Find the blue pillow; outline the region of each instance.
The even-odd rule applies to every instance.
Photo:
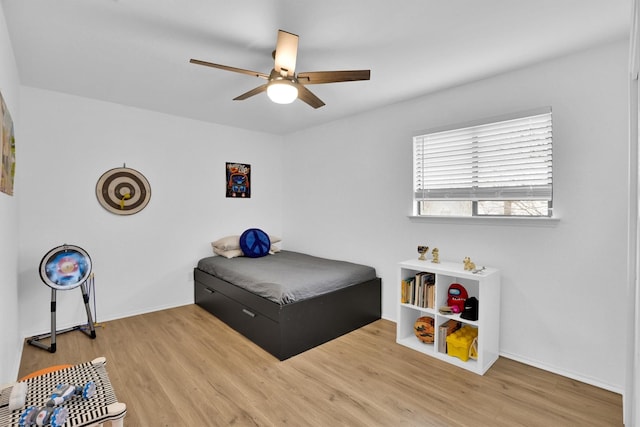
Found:
[[[239,244],[240,242],[240,247],[245,256],[252,258],[262,257],[269,254],[271,243],[268,234],[261,230],[256,228],[251,228],[244,231],[240,237]]]

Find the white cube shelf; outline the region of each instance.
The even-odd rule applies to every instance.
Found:
[[[482,376],[498,358],[499,352],[500,310],[500,271],[492,268],[486,268],[476,273],[464,269],[462,262],[455,263],[449,262],[434,263],[429,260],[420,261],[416,259],[399,262],[399,275],[396,296],[399,303],[396,341],[402,345],[476,373]],[[439,326],[452,319],[478,329],[477,358],[464,361],[456,356],[450,356],[443,348],[438,349],[438,341],[445,338],[440,336]],[[435,277],[435,300],[432,309],[401,302],[401,282],[422,272],[434,273]],[[459,283],[466,289],[469,297],[476,297],[479,302],[478,320],[474,321],[460,318],[460,314],[441,314],[438,309],[447,305],[448,290],[451,283]],[[424,343],[416,337],[414,326],[417,319],[424,316],[434,318],[434,343]]]

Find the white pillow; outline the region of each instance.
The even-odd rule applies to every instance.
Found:
[[[269,235],[270,240],[272,244],[276,243],[281,242],[282,239],[279,237],[271,235]]]
[[[233,258],[238,257],[244,256],[244,253],[239,249],[223,250],[213,247],[213,252],[218,255],[222,256],[229,259]]]
[[[211,244],[214,249],[218,249],[223,251],[230,250],[240,250],[240,245],[239,241],[240,237],[239,235],[233,235],[231,236],[224,237],[211,243]]]

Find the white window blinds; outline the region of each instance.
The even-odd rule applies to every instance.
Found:
[[[552,111],[548,108],[527,116],[415,136],[413,140],[414,152],[414,200],[552,200]]]

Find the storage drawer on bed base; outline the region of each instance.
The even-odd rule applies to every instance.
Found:
[[[256,311],[230,298],[219,291],[213,290],[200,283],[195,282],[195,303],[208,311],[240,333],[269,352],[275,355],[279,353],[279,327],[278,323]]]
[[[246,307],[251,307],[258,312],[275,322],[279,322],[280,316],[280,305],[259,296],[251,293],[237,286],[231,284],[221,279],[206,273],[198,269],[194,269],[194,280],[196,284],[200,284],[205,286],[209,289],[217,292],[221,292],[225,296],[238,302]]]

